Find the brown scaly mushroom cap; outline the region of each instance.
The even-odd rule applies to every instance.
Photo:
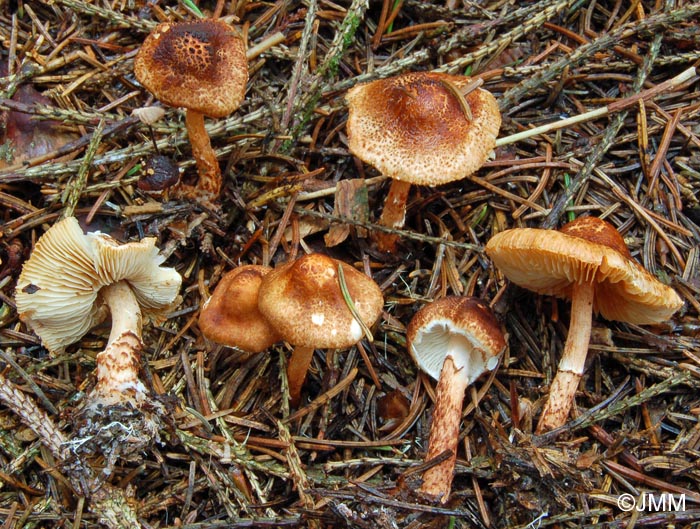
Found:
[[[321,254],[309,254],[275,269],[263,278],[258,295],[258,306],[260,311],[285,341],[295,346],[286,368],[291,405],[296,406],[300,401],[301,391],[315,348],[344,348],[352,346],[363,337],[363,329],[352,313],[342,294],[338,269],[342,267],[346,288],[359,317],[368,328],[379,318],[383,304],[383,295],[374,281],[345,263]]]
[[[500,233],[490,239],[484,251],[513,283],[538,293],[570,299],[573,284],[591,281],[595,283],[594,310],[607,319],[637,324],[657,323],[669,319],[682,305],[682,301],[675,291],[655,278],[633,259],[623,239],[615,227],[597,217],[581,217],[563,226],[559,231],[528,228],[511,229]]]
[[[500,113],[495,97],[486,90],[477,89],[464,96],[472,113],[471,120],[466,117],[457,97],[447,88],[444,81],[450,82],[458,90],[468,85],[471,78],[431,72],[413,72],[352,87],[346,97],[350,111],[347,126],[349,148],[351,152],[389,177],[414,184],[436,186],[466,177],[481,167],[494,147],[501,121]]]
[[[223,117],[229,115],[239,107],[244,97],[248,74],[245,44],[234,28],[219,20],[199,20],[199,21],[175,23],[167,22],[158,25],[145,40],[135,59],[134,72],[139,82],[165,104],[176,107],[184,107],[211,117]]]
[[[203,306],[199,319],[199,327],[205,337],[215,342],[251,352],[262,352],[281,339],[258,309],[258,294],[263,277],[271,271],[270,267],[255,265],[245,265],[232,270],[223,277],[210,297]]]
[[[17,283],[15,299],[19,318],[35,331],[49,351],[59,353],[68,345],[77,341],[107,316],[107,312],[99,293],[101,288],[120,281],[126,281],[140,304],[143,317],[160,322],[176,303],[182,278],[174,269],[161,267],[164,257],[158,253],[154,238],[147,238],[140,241],[120,245],[110,237],[96,232],[84,234],[75,218],[69,217],[55,224],[39,239],[29,260],[25,263]]]
[[[340,290],[338,276],[338,265],[342,266],[348,291],[357,311],[365,324],[369,327],[377,320],[383,305],[383,296],[379,288],[373,280],[345,263],[321,254],[309,254],[275,269],[264,277],[260,287],[258,303],[261,312],[286,341],[294,345],[321,348],[342,348],[351,346],[362,338],[363,331],[348,308]]]

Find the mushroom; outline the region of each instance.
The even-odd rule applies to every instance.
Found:
[[[656,323],[669,319],[682,305],[682,300],[673,289],[659,281],[634,260],[621,235],[610,223],[595,217],[581,217],[563,226],[559,231],[527,228],[506,230],[491,238],[485,248],[487,254],[511,282],[535,292],[570,299],[572,303],[568,336],[557,373],[551,385],[549,397],[539,421],[536,431],[542,433],[564,425],[573,403],[575,393],[584,370],[591,330],[592,312],[600,313],[606,319],[638,324]]]
[[[483,374],[496,368],[506,345],[500,326],[492,312],[484,302],[477,298],[449,296],[425,305],[414,316],[408,326],[406,337],[408,350],[419,368],[438,382],[426,461],[430,461],[448,451],[450,456],[425,471],[420,492],[430,499],[446,503],[450,494],[456,458],[462,407],[466,388]]]
[[[287,373],[291,403],[294,407],[299,403],[301,391],[315,348],[332,348],[337,349],[350,347],[361,339],[365,329],[373,325],[381,313],[383,298],[381,291],[373,280],[347,264],[322,254],[312,253],[278,267],[264,276],[260,286],[258,301],[259,310],[286,342],[295,347],[288,364]],[[339,270],[341,270],[349,300],[344,299]]]
[[[121,245],[107,235],[96,232],[84,234],[75,218],[68,217],[52,226],[37,242],[30,258],[25,262],[16,287],[15,302],[20,319],[36,333],[50,353],[59,354],[69,345],[79,340],[93,327],[111,314],[112,327],[105,349],[96,356],[97,383],[87,398],[81,414],[86,424],[81,432],[101,439],[109,448],[110,457],[129,454],[140,449],[156,435],[159,423],[158,406],[149,399],[147,390],[139,379],[140,353],[143,348],[142,337],[142,319],[161,322],[178,301],[181,277],[174,269],[160,266],[165,258],[158,253],[154,237]],[[112,439],[110,435],[101,436],[100,416],[108,423],[120,422],[120,414],[125,416],[123,423],[139,421],[139,426],[130,432],[121,432],[130,442],[122,444],[119,437]],[[108,415],[102,410],[104,406],[111,409]]]
[[[416,72],[378,80],[353,87],[346,96],[349,112],[347,127],[349,149],[355,156],[372,165],[384,175],[393,179],[378,224],[391,228],[400,228],[404,225],[406,204],[411,184],[434,186],[465,178],[481,167],[494,147],[501,121],[501,117],[496,100],[488,91],[477,88],[478,82],[466,77],[433,72]],[[393,234],[379,233],[375,237],[379,251],[394,252],[398,238]]]
[[[263,277],[271,271],[270,267],[258,265],[245,265],[236,268],[225,275],[217,285],[211,297],[205,302],[199,317],[199,327],[205,337],[215,342],[253,353],[262,352],[281,339],[279,335],[258,310],[258,294]]]
[[[183,186],[183,195],[208,200],[217,199],[222,183],[221,170],[204,125],[204,116],[216,118],[227,116],[239,107],[244,97],[248,74],[245,43],[236,30],[220,20],[206,19],[191,22],[161,23],[148,35],[135,58],[134,71],[139,82],[165,104],[186,109],[186,126],[199,174],[198,184],[193,188]]]
[[[154,154],[146,158],[143,162],[140,176],[137,182],[137,188],[145,194],[155,196],[163,196],[170,188],[178,183],[180,176],[179,169],[177,165],[170,157],[158,154]]]

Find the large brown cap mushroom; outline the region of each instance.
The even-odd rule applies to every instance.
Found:
[[[176,190],[185,198],[198,200],[209,204],[219,196],[222,183],[221,172],[216,155],[205,128],[204,117],[224,117],[238,108],[244,97],[248,74],[245,43],[235,30],[220,20],[201,20],[196,22],[166,23],[158,25],[144,42],[135,59],[134,68],[137,79],[160,100],[169,105],[186,108],[186,125],[194,159],[197,165],[199,180],[195,187],[180,185]]]
[[[357,312],[366,326],[372,326],[377,319],[383,306],[383,296],[379,288],[373,280],[347,264],[322,254],[313,253],[278,267],[264,277],[259,292],[259,308],[274,328],[291,344],[320,348],[341,348],[351,346],[363,337],[362,327],[353,315],[343,297],[339,284],[338,267],[342,267],[348,292]]]
[[[536,292],[571,299],[572,305],[568,336],[555,378],[552,382],[549,397],[537,427],[538,433],[554,429],[564,424],[571,408],[579,382],[583,374],[590,339],[592,311],[598,312],[608,319],[638,324],[657,323],[670,318],[682,305],[682,301],[675,291],[655,278],[633,259],[621,236],[611,224],[594,217],[582,217],[564,226],[560,231],[524,228],[508,230],[496,235],[488,242],[485,251],[498,267],[512,282]]]
[[[104,287],[125,280],[137,299],[145,317],[159,321],[171,310],[177,298],[181,282],[180,276],[174,269],[161,267],[164,259],[158,252],[153,238],[121,245],[106,235],[97,233],[84,234],[75,218],[69,217],[52,226],[37,242],[30,258],[24,265],[17,284],[15,299],[20,318],[38,334],[46,348],[58,354],[68,345],[78,340],[108,315],[99,291]]]
[[[426,305],[415,314],[408,326],[406,336],[408,349],[418,366],[438,382],[428,449],[426,460],[432,460],[447,451],[451,452],[450,456],[424,473],[421,492],[429,498],[445,503],[448,499],[451,488],[456,457],[463,400],[466,388],[483,374],[496,368],[506,343],[498,321],[484,302],[474,297],[446,297]]]
[[[486,90],[476,89],[464,96],[470,111],[469,117],[452,89],[461,90],[470,83],[471,78],[431,72],[416,72],[378,80],[353,87],[346,96],[349,108],[347,128],[350,151],[388,177],[416,184],[433,186],[464,178],[482,166],[493,147],[502,121],[495,97]]]
[[[395,229],[402,228],[405,222],[406,205],[411,184],[434,186],[465,178],[481,167],[494,147],[501,121],[500,113],[494,96],[487,91],[474,87],[476,82],[467,77],[430,72],[416,72],[378,80],[353,87],[346,96],[349,109],[347,128],[349,150],[364,161],[373,165],[386,176],[393,179],[379,221],[380,225]],[[372,235],[379,251],[393,253],[397,250],[398,238],[397,234],[377,232]]]
[[[187,108],[211,117],[223,117],[230,114],[239,107],[244,97],[248,74],[245,42],[234,29],[222,21],[210,19],[176,23],[167,22],[158,25],[145,40],[135,59],[134,68],[135,74],[140,83],[167,105]]]
[[[279,335],[258,310],[258,293],[263,277],[273,269],[259,265],[245,265],[232,270],[223,277],[216,287],[212,295],[203,306],[199,319],[199,327],[206,338],[218,343],[234,347],[250,352],[261,352],[280,340]]]
[[[358,342],[363,337],[363,329],[350,308],[348,301],[353,305],[357,315],[366,327],[373,325],[379,316],[383,305],[383,295],[374,281],[347,264],[324,255],[313,253],[276,268],[264,277],[259,291],[258,304],[260,311],[286,342],[295,346],[288,364],[287,375],[292,405],[297,406],[301,395],[301,391],[315,348],[346,348]],[[340,267],[349,299],[345,299],[341,289]]]
[[[659,323],[670,318],[682,305],[682,301],[675,291],[655,278],[633,259],[622,237],[612,225],[596,217],[581,217],[562,227],[559,231],[525,228],[507,230],[496,235],[489,241],[485,249],[487,254],[504,274],[514,283],[539,293],[571,299],[574,284],[593,282],[595,291],[593,305],[595,310],[607,319],[639,324]]]

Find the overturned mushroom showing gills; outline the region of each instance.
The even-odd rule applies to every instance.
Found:
[[[278,267],[264,277],[259,290],[258,304],[260,311],[285,341],[294,346],[293,354],[289,361],[287,374],[292,405],[296,406],[299,402],[302,388],[315,348],[327,348],[340,349],[350,347],[363,337],[363,325],[370,328],[380,315],[383,304],[383,296],[378,286],[373,280],[347,264],[324,255],[313,253]],[[362,323],[355,318],[342,294],[338,270],[342,266],[347,293]]]
[[[262,352],[281,339],[279,335],[258,309],[258,294],[263,277],[271,271],[270,267],[258,265],[245,265],[234,269],[226,274],[217,285],[212,295],[205,303],[199,316],[199,327],[205,337],[217,343],[237,348],[252,353]]]
[[[349,112],[347,125],[348,145],[351,152],[393,180],[379,222],[383,226],[399,229],[404,226],[406,205],[411,184],[435,186],[466,178],[481,167],[494,147],[501,122],[501,117],[495,97],[485,89],[473,88],[475,81],[468,77],[431,72],[416,72],[378,80],[353,87],[346,96]],[[398,238],[392,234],[381,233],[375,236],[379,250],[387,252],[394,252]]]
[[[204,117],[220,118],[229,115],[239,107],[244,98],[248,74],[245,43],[234,28],[219,20],[199,20],[194,22],[166,23],[159,24],[145,40],[135,59],[134,72],[139,82],[165,104],[186,109],[186,126],[199,174],[198,184],[194,188],[182,187],[184,195],[211,201],[219,196],[222,183],[221,170],[204,125]]]
[[[659,323],[670,318],[682,305],[682,301],[675,291],[655,278],[633,259],[622,237],[613,225],[596,217],[581,217],[563,226],[559,231],[525,228],[507,230],[492,237],[484,250],[508,279],[520,286],[538,293],[570,299],[572,303],[568,336],[557,373],[551,385],[549,397],[539,421],[536,431],[542,433],[563,425],[568,417],[580,379],[583,375],[591,331],[592,313],[599,313],[607,319],[637,324]]]
[[[444,503],[448,500],[453,479],[464,395],[467,387],[483,374],[496,368],[506,345],[505,338],[495,317],[484,301],[471,297],[446,297],[426,305],[415,314],[407,329],[407,347],[418,367],[438,382],[426,461],[432,460],[448,450],[451,454],[448,458],[428,469],[424,474],[420,492],[430,499]]]
[[[92,446],[103,451],[108,458],[127,457],[147,445],[157,434],[161,409],[149,396],[147,390],[138,377],[142,347],[142,319],[161,322],[176,303],[182,279],[174,269],[161,267],[164,258],[159,255],[153,237],[122,245],[108,236],[97,232],[84,234],[75,218],[69,217],[52,226],[38,241],[18,280],[15,299],[20,319],[36,332],[49,352],[59,354],[69,345],[79,340],[93,327],[111,314],[112,327],[105,349],[97,355],[97,383],[86,399],[81,414],[80,435],[93,436],[93,445],[87,443],[82,447]],[[132,424],[131,432],[103,430],[104,423]]]

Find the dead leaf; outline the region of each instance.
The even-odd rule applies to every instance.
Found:
[[[339,181],[336,186],[334,211],[333,212],[334,216],[345,218],[360,222],[367,222],[369,218],[369,210],[367,189],[364,179],[350,179]],[[333,224],[324,238],[327,247],[333,247],[343,242],[349,235],[353,227],[348,224]],[[358,237],[363,238],[367,237],[367,230],[360,227],[356,227],[356,232]]]
[[[32,115],[16,111],[8,111],[5,115],[4,125],[5,130],[0,148],[0,169],[51,153],[68,143],[77,139],[77,135],[61,129],[61,124],[54,120],[41,120]],[[52,105],[51,100],[40,93],[30,86],[21,86],[11,100],[28,105],[40,104],[45,105]]]

